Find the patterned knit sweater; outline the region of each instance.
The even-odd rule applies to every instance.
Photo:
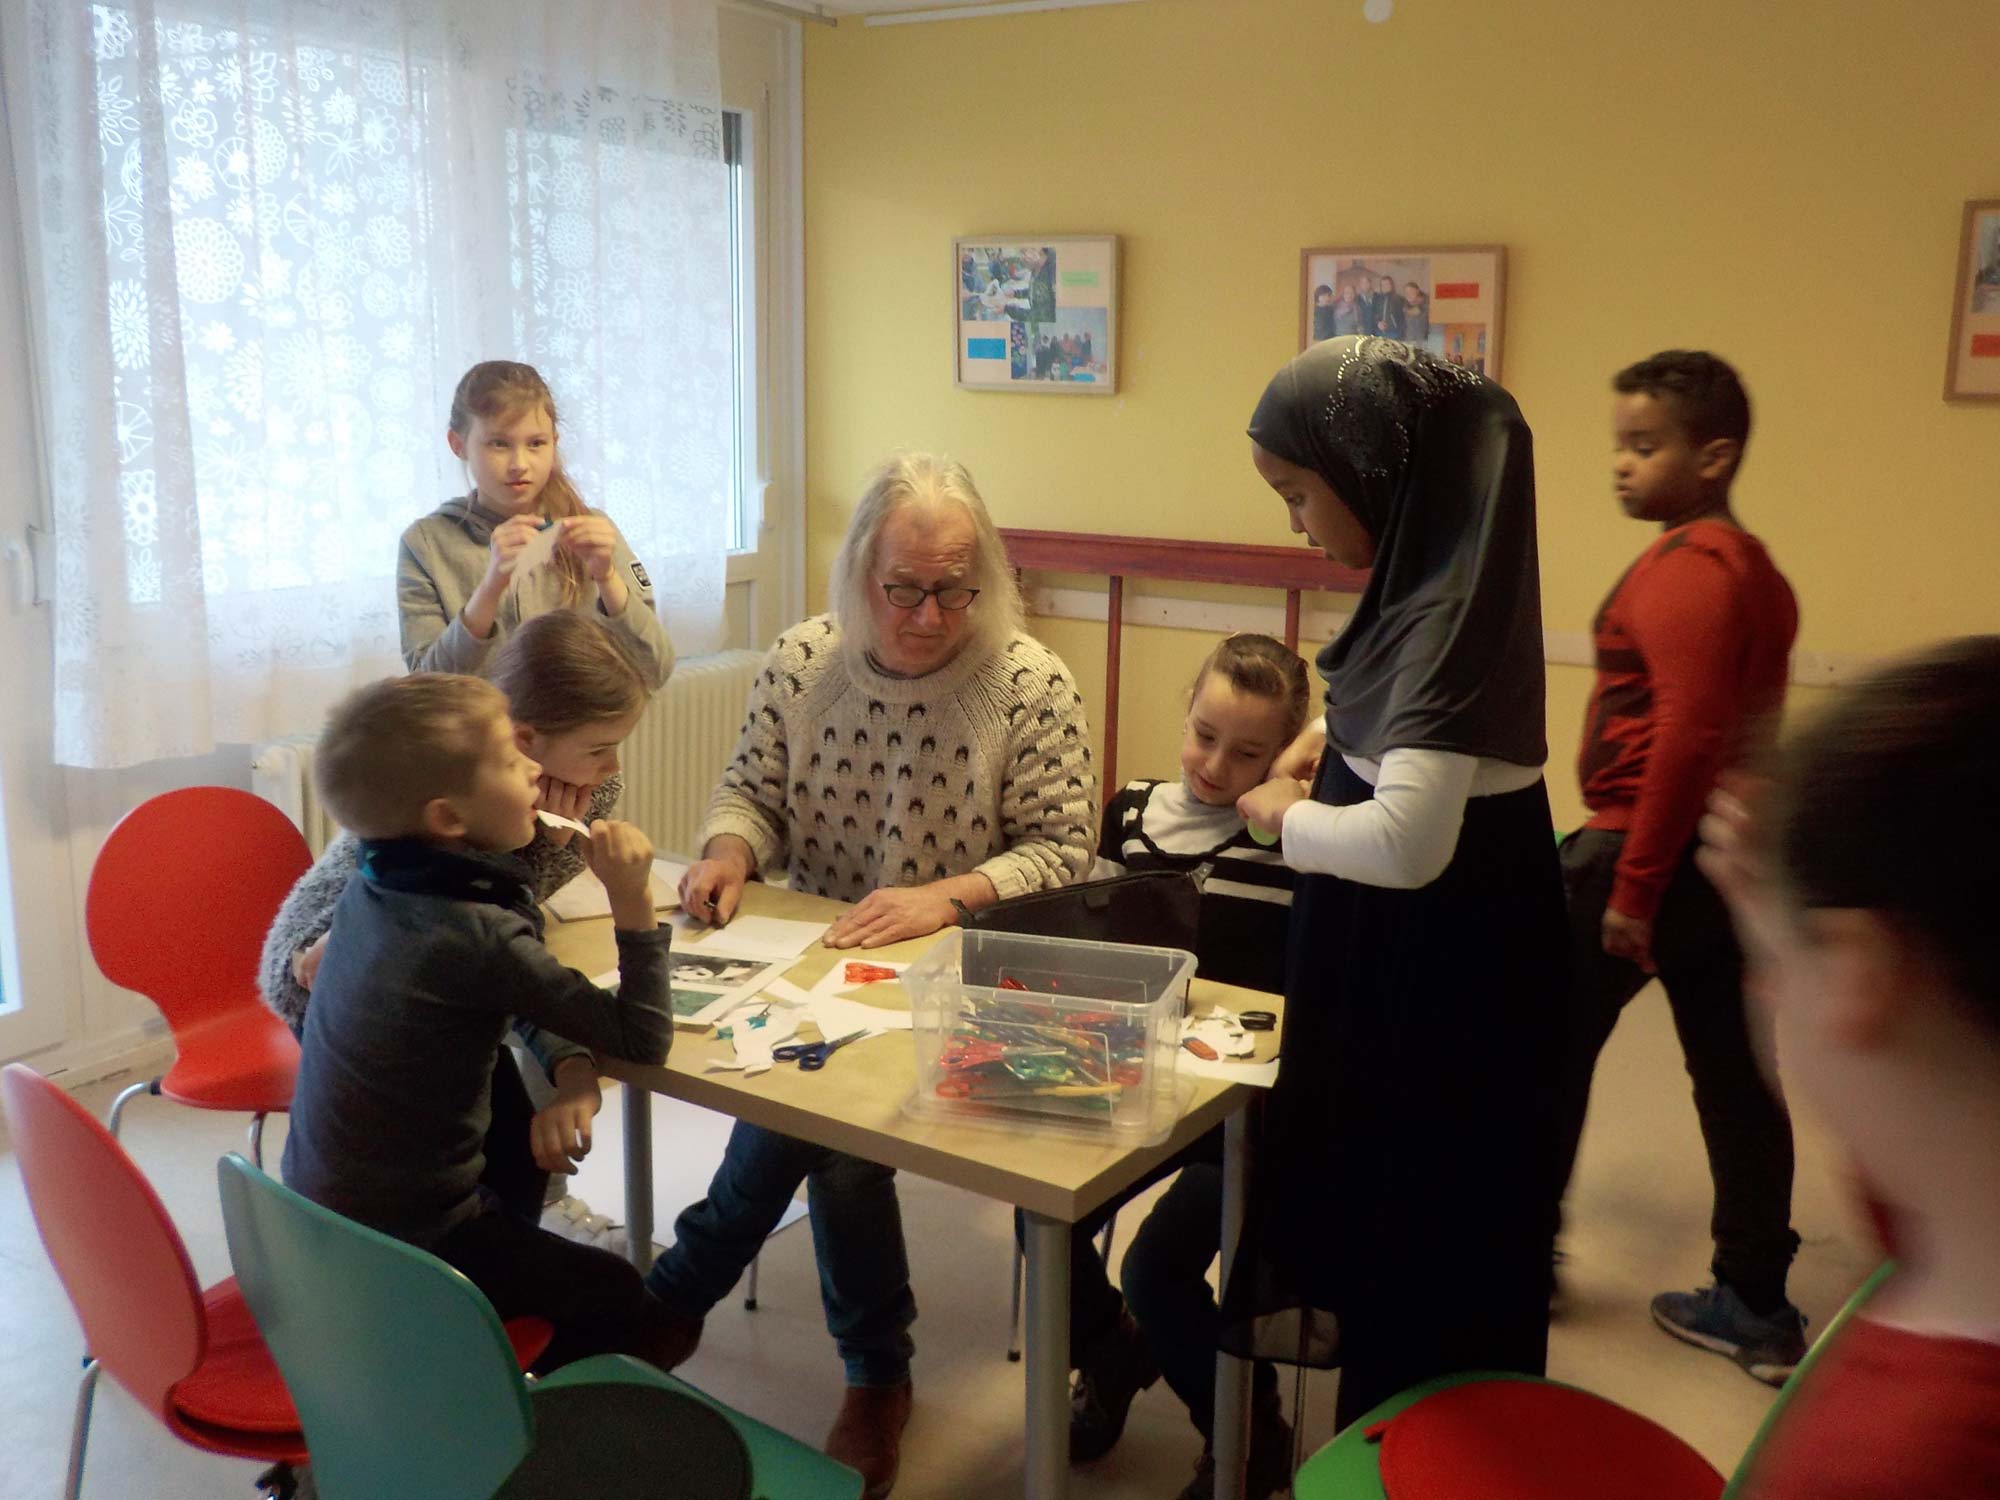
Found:
[[[290,968],[293,955],[329,931],[335,908],[359,861],[359,844],[352,834],[344,832],[331,842],[286,898],[266,935],[257,980],[263,1000],[296,1032],[302,1029],[311,994],[297,983]],[[563,846],[550,839],[547,828],[538,823],[535,838],[515,854],[531,867],[537,898],[545,899],[581,873],[587,863],[575,838]],[[622,791],[622,776],[614,775],[598,786],[591,799],[585,822],[611,816]]]
[[[911,886],[974,872],[987,875],[1001,899],[1082,879],[1096,853],[1096,793],[1083,702],[1060,658],[1027,635],[1016,635],[996,655],[960,658],[918,679],[885,676],[843,645],[835,622],[820,615],[779,636],[753,686],[739,746],[711,800],[701,840],[732,833],[747,841],[761,871],[788,870],[794,887],[847,901],[884,886]]]

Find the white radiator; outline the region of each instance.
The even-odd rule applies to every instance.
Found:
[[[340,831],[319,801],[312,773],[313,741],[305,739],[266,742],[253,748],[251,791],[278,806],[302,832],[315,859]]]
[[[662,853],[697,854],[695,846],[710,796],[739,738],[751,685],[763,654],[737,649],[679,663],[665,689],[656,696],[621,751],[625,791],[617,815],[643,829]],[[340,831],[319,803],[312,777],[313,742],[301,739],[267,742],[253,748],[252,790],[284,811],[300,829],[316,857]]]
[[[621,752],[625,790],[618,814],[644,831],[661,853],[692,857],[710,797],[740,737],[750,689],[763,658],[760,652],[735,649],[679,663],[665,689],[655,698]]]

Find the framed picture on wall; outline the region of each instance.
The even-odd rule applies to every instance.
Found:
[[[987,235],[956,238],[953,242],[955,384],[966,389],[1106,395],[1117,390],[1117,236]]]
[[[1960,246],[1954,281],[1954,302],[1945,394],[1946,400],[2000,400],[2000,199],[1973,200],[1965,203]]]
[[[1322,247],[1305,249],[1301,256],[1300,349],[1325,339],[1350,334],[1385,336],[1418,345],[1452,362],[1498,379],[1500,372],[1505,269],[1505,247],[1488,245],[1412,247]]]

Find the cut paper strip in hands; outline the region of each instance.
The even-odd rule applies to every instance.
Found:
[[[515,557],[508,585],[510,590],[522,579],[551,560],[564,531],[559,523],[551,521],[538,532]]]
[[[544,824],[551,827],[567,829],[588,837],[590,832],[588,825],[576,819],[544,809],[536,809],[536,816]]]

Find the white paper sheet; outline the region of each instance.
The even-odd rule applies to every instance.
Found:
[[[796,959],[825,933],[827,924],[739,914],[725,926],[705,929],[691,923],[685,930],[688,935],[685,951],[700,952],[712,947],[743,956],[756,956],[771,962],[789,962]]]
[[[911,1031],[913,1018],[908,1010],[892,1010],[833,995],[813,995],[805,1008],[814,1018],[824,1036],[835,1037],[857,1029],[865,1029],[871,1032],[890,1030]]]
[[[864,998],[876,985],[893,982],[886,980],[848,982],[845,972],[849,964],[865,964],[871,967],[891,970],[898,978],[910,966],[908,962],[878,961],[870,959],[842,957],[814,985],[810,993],[814,995],[845,995]]]
[[[546,900],[550,911],[564,922],[609,917],[610,901],[608,891],[592,871],[586,869]],[[655,909],[659,911],[675,910],[679,904],[679,883],[686,866],[668,860],[655,859],[652,873],[652,890]]]

